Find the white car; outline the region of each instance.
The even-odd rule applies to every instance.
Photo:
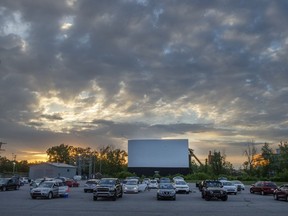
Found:
[[[184,178],[181,176],[177,176],[173,177],[173,182],[179,181],[180,180],[184,181]]]
[[[237,188],[238,191],[245,190],[245,186],[241,181],[237,180],[232,180],[234,181],[231,181]]]
[[[230,181],[224,180],[220,180],[220,182],[221,182],[224,189],[226,190],[227,194],[235,194],[236,196],[237,192],[237,187]]]
[[[139,191],[139,187],[138,180],[128,180],[124,186],[123,187],[123,192],[126,193],[138,193]]]
[[[180,193],[182,192],[188,194],[190,191],[190,189],[187,183],[183,180],[176,180],[173,185],[175,189],[176,193]]]
[[[40,183],[39,186],[36,187],[31,189],[30,192],[31,198],[34,199],[38,197],[52,199],[50,198],[58,197],[60,196],[59,191],[59,183],[56,181],[44,181]]]
[[[157,180],[151,180],[148,186],[149,189],[157,189],[158,188],[158,184]]]
[[[89,181],[88,179],[84,185],[84,193],[90,192],[92,193],[96,187],[97,185],[97,184],[101,181],[97,179],[89,179]]]

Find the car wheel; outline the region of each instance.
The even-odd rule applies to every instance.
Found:
[[[98,196],[97,198],[97,196],[93,196],[93,200],[96,201],[97,201]]]
[[[237,195],[237,192],[235,192],[234,195]]]
[[[224,198],[223,196],[221,200],[223,201],[227,201],[228,197],[229,196],[225,196]]]
[[[87,193],[87,190],[84,190],[84,193]]]
[[[6,191],[8,189],[4,186],[3,185],[2,191]]]
[[[48,197],[48,199],[52,199],[53,197],[53,196],[52,192],[49,192]]]
[[[35,196],[31,196],[32,199],[36,199],[36,197]]]
[[[176,196],[174,196],[173,198],[174,202],[176,200]]]
[[[208,196],[206,196],[205,199],[206,201],[210,201],[212,199]]]
[[[255,192],[251,189],[250,188],[250,193],[254,193]]]
[[[288,195],[286,195],[285,201],[288,201]]]

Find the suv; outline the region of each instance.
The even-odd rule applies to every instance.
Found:
[[[113,201],[115,201],[117,197],[121,198],[123,195],[122,185],[120,183],[119,179],[115,178],[102,178],[96,187],[93,192],[93,199],[95,202],[98,198],[99,197],[112,198]]]
[[[9,190],[18,190],[20,186],[19,180],[16,178],[1,178],[0,181],[0,190],[4,191]]]
[[[223,187],[221,182],[217,180],[204,180],[202,183],[202,198],[206,200],[207,201],[211,200],[213,198],[221,199],[223,201],[227,201],[228,197],[226,190]]]

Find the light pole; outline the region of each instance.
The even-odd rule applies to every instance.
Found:
[[[82,176],[80,175],[82,175],[81,170],[81,154],[78,154],[78,175]]]
[[[13,176],[15,173],[15,168],[16,162],[14,160],[13,165]]]

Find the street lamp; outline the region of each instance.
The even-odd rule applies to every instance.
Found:
[[[82,176],[80,175],[82,175],[81,172],[81,154],[78,154],[78,175]]]
[[[13,165],[13,176],[15,173],[15,168],[16,162],[14,160]]]

